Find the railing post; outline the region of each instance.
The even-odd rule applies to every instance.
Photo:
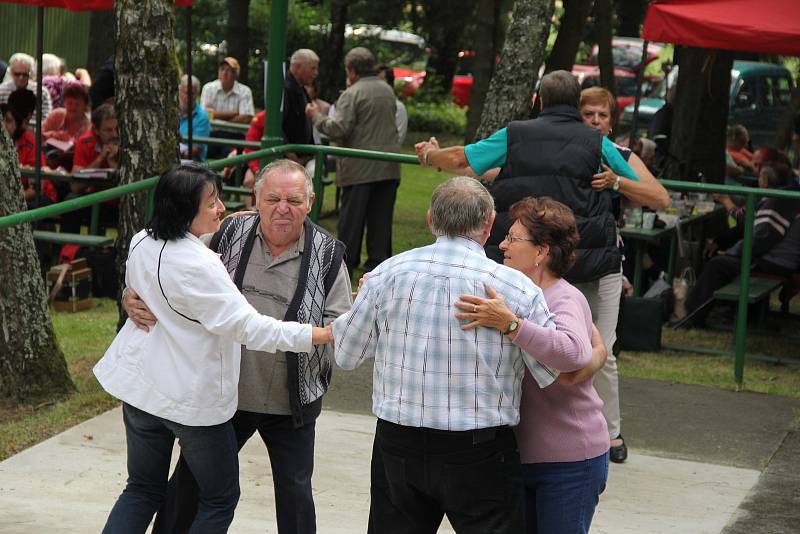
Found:
[[[91,215],[89,231],[89,235],[99,235],[99,229],[100,207],[100,203],[94,203],[91,208]]]
[[[747,326],[748,299],[750,270],[752,255],[752,248],[755,202],[754,193],[748,193],[746,197],[746,207],[744,225],[744,231],[742,251],[740,281],[740,289],[737,314],[735,336],[735,378],[737,387],[741,388],[743,381],[743,375]]]
[[[284,82],[283,64],[285,57],[288,10],[288,0],[271,0],[270,5],[270,17],[269,40],[267,44],[267,52],[268,62],[266,67],[267,73],[265,90],[265,105],[266,113],[264,134],[261,141],[262,148],[267,148],[279,145],[283,142],[282,124],[282,102]],[[261,158],[261,166],[275,159],[275,155]]]
[[[322,207],[324,186],[322,182],[325,160],[325,154],[321,152],[316,152],[314,157],[315,165],[315,169],[313,179],[313,183],[315,195],[315,200],[311,211],[310,218],[313,222],[317,223]]]

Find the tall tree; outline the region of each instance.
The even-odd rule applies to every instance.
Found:
[[[613,13],[611,0],[595,0],[594,12],[595,14],[595,31],[598,43],[598,62],[600,69],[600,75],[601,85],[607,89],[613,94],[616,94],[616,87],[614,73],[614,64],[612,48],[613,28]]]
[[[646,9],[648,0],[616,0],[615,4],[615,9],[619,23],[617,31],[617,35],[627,37],[640,37],[640,27],[642,23]]]
[[[537,80],[539,67],[544,60],[547,40],[554,8],[552,0],[516,0],[512,14],[512,21],[508,30],[500,61],[492,78],[476,138],[484,138],[513,120],[526,119],[530,116],[532,92]]]
[[[564,13],[561,18],[556,39],[546,63],[546,72],[561,70],[571,71],[580,45],[584,38],[587,25],[587,20],[592,8],[593,0],[564,0]]]
[[[475,53],[472,72],[473,80],[470,96],[470,102],[467,114],[467,122],[465,134],[465,144],[473,142],[479,125],[486,96],[497,63],[496,59],[501,50],[505,37],[508,15],[512,4],[510,0],[481,0],[478,5],[475,19],[485,23],[478,24],[474,35]]]
[[[19,400],[29,400],[66,393],[74,389],[63,354],[57,343],[47,308],[46,295],[30,224],[22,224],[0,230],[0,306],[0,397],[7,397]],[[0,128],[0,213],[0,217],[26,210],[22,193],[16,148],[4,128]]]
[[[239,82],[248,84],[250,50],[249,45],[249,12],[250,0],[227,0],[228,14],[228,18],[226,28],[226,39],[228,47],[228,55],[236,58],[240,64]]]
[[[115,53],[115,32],[114,28],[115,20],[114,10],[96,10],[91,12],[90,18],[87,63],[86,67],[93,76],[104,62]]]
[[[339,91],[345,87],[345,76],[343,64],[344,56],[344,37],[347,20],[348,4],[347,0],[330,0],[330,18],[331,22],[327,45],[321,56],[319,81],[320,97],[333,103],[338,99]]]
[[[435,2],[424,3],[424,13],[420,25],[428,44],[432,51],[427,66],[427,72],[433,76],[426,76],[426,83],[422,89],[427,91],[436,90],[434,83],[439,85],[438,89],[445,91],[450,89],[458,58],[458,52],[463,49],[464,28],[473,20],[477,0],[440,0]],[[429,83],[432,78],[433,83]]]
[[[115,4],[117,27],[117,47],[115,67],[116,107],[120,137],[119,177],[120,185],[132,183],[164,172],[178,160],[177,128],[179,120],[177,101],[178,69],[173,36],[173,0],[117,0]],[[123,196],[121,202],[117,241],[116,245],[120,287],[124,286],[125,266],[130,240],[145,225],[146,205],[146,193]],[[120,320],[124,320],[124,312],[120,306]]]
[[[730,73],[733,61],[732,52],[694,48],[676,49],[680,71],[678,78],[670,138],[670,152],[676,159],[672,160],[667,177],[674,179],[685,179],[696,180],[700,171],[708,183],[723,183],[725,175],[725,151],[730,85]]]

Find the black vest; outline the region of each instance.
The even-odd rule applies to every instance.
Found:
[[[507,212],[515,202],[529,196],[539,197],[548,196],[567,205],[574,212],[580,237],[576,263],[564,277],[572,282],[588,282],[619,270],[621,261],[610,191],[595,192],[591,186],[592,177],[600,167],[602,148],[602,136],[595,130],[583,124],[577,109],[570,106],[560,105],[545,108],[537,119],[511,122],[508,127],[507,162],[490,189],[496,204],[497,217],[490,237],[486,244],[487,256],[502,262],[502,254],[497,247],[507,233],[512,223]]]

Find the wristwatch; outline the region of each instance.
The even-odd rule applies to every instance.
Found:
[[[612,186],[613,191],[618,191],[620,187],[621,179],[621,178],[618,174],[614,183]]]
[[[519,328],[520,322],[519,318],[515,317],[510,323],[508,327],[504,333],[504,335],[508,335],[514,332]]]

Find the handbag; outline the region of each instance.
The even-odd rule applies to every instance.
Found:
[[[686,267],[682,272],[680,276],[674,279],[672,284],[674,299],[674,306],[672,316],[672,321],[679,321],[685,318],[687,314],[686,306],[686,302],[689,293],[696,283],[696,277],[693,267]]]

